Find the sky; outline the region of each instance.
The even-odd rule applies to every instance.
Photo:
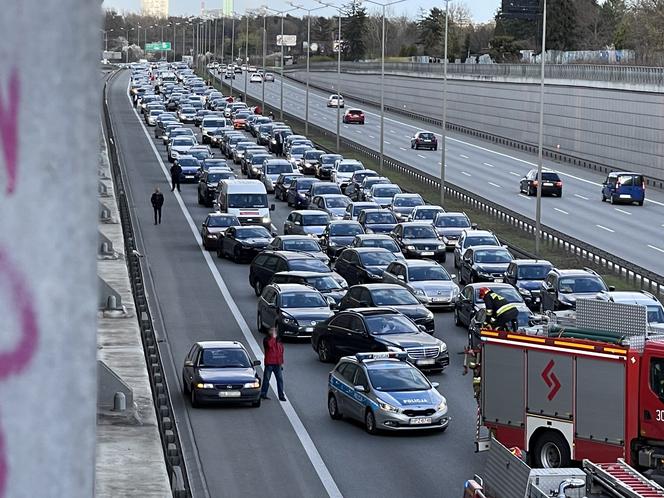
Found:
[[[483,22],[493,19],[496,10],[501,4],[501,0],[461,0],[470,8],[475,22]],[[407,0],[402,4],[407,7],[402,7],[398,4],[391,8],[394,15],[400,15],[405,14],[412,17],[417,17],[421,8],[426,10],[435,6],[444,7],[444,0]],[[242,12],[247,9],[253,9],[267,3],[271,8],[278,10],[290,8],[289,2],[282,0],[235,0],[235,11]],[[200,0],[170,0],[170,15],[195,15],[199,13],[201,7]],[[140,8],[140,0],[104,0],[103,6],[107,8],[113,8],[119,11],[127,11],[138,12]],[[206,0],[206,8],[220,8],[223,0]],[[299,0],[295,2],[306,7],[315,7],[319,5],[313,0]],[[372,4],[367,2],[368,11],[372,11]],[[325,14],[325,10],[321,10],[321,14]],[[331,9],[328,15],[332,15]]]

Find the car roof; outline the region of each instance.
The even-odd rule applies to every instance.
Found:
[[[487,282],[479,282],[475,283],[468,284],[464,287],[470,287],[474,289],[478,289],[484,287],[495,289],[515,289],[512,285],[507,283]]]
[[[312,288],[306,285],[294,283],[281,283],[277,284],[269,284],[277,288],[281,292],[300,292],[304,291],[311,292]]]
[[[326,215],[328,214],[324,211],[316,209],[307,209],[303,210],[295,210],[291,212],[293,213],[297,213],[303,215],[314,215],[314,214],[318,215],[322,214]]]
[[[235,349],[236,348],[246,350],[243,344],[237,341],[198,341],[197,345],[204,349],[211,348],[231,348]]]
[[[420,227],[425,226],[429,226],[433,227],[433,226],[430,221],[431,220],[414,220],[416,221],[401,222],[397,224],[397,226],[408,227],[416,226]]]
[[[515,259],[513,262],[519,266],[537,265],[541,265],[546,264],[553,266],[553,264],[547,260],[529,259]]]
[[[417,193],[399,193],[401,194],[397,194],[393,197],[416,197],[421,198],[421,195]]]
[[[332,220],[329,224],[330,226],[335,225],[359,225],[359,222],[358,222],[354,220]],[[356,234],[359,235],[364,235],[362,234]]]
[[[359,307],[357,308],[350,308],[339,312],[339,313],[348,312],[362,315],[363,316],[368,316],[386,314],[401,315],[401,313],[393,308],[383,307]]]
[[[409,268],[416,267],[429,267],[434,266],[443,267],[437,262],[432,260],[426,259],[407,259],[403,260],[399,260],[394,262],[402,264]]]
[[[354,236],[361,239],[359,240],[370,239],[378,239],[389,240],[393,241],[394,239],[390,236],[386,234],[368,234],[364,233],[366,234],[357,234]]]
[[[268,250],[263,252],[260,254],[273,255],[277,255],[284,258],[289,260],[298,259],[309,259],[316,260],[317,258],[311,254],[304,252],[293,251],[283,250]]]
[[[463,230],[467,235],[488,236],[494,236],[495,238],[495,234],[491,231],[487,230],[471,229],[465,229]]]
[[[662,306],[662,305],[652,294],[635,291],[613,291],[609,293],[609,299],[614,302],[630,304],[650,305],[655,304]]]
[[[311,236],[307,235],[303,235],[297,234],[288,235],[282,234],[283,235],[278,235],[275,237],[281,240],[298,240],[296,239],[303,240],[316,240],[311,237]]]
[[[381,252],[392,254],[390,251],[384,248],[376,247],[352,247],[348,249],[355,251],[359,253]]]
[[[467,249],[478,250],[497,250],[508,251],[508,249],[502,246],[488,245],[477,245],[475,246],[470,247]]]
[[[563,276],[575,276],[573,275],[581,276],[585,275],[592,276],[599,276],[595,273],[584,269],[561,269],[555,268],[551,270]]]
[[[206,216],[213,217],[218,217],[222,218],[225,217],[232,218],[236,218],[237,216],[233,214],[218,212],[211,212]]]
[[[352,287],[363,287],[369,290],[382,289],[400,290],[405,288],[397,284],[383,283],[366,283],[364,284],[359,284]]]
[[[283,271],[275,273],[275,275],[284,275],[304,278],[315,277],[320,277],[326,274],[312,271],[290,270],[291,271]],[[330,270],[330,274],[332,273]]]

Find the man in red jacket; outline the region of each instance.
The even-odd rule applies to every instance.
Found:
[[[261,399],[269,399],[267,393],[271,376],[273,372],[277,380],[278,396],[280,401],[286,401],[283,389],[283,365],[284,361],[283,357],[284,349],[283,343],[277,333],[276,328],[271,328],[263,341],[264,355],[264,371],[261,389]]]

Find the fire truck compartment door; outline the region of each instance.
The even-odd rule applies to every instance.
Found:
[[[573,359],[571,355],[556,354],[551,352],[530,350],[527,354],[527,412],[534,415],[552,417],[564,420],[573,420]]]
[[[523,386],[523,378],[525,370],[524,360],[525,356],[523,350],[489,343],[485,343],[482,361],[482,412],[484,421],[519,427],[523,427],[525,422],[523,409],[525,401]]]

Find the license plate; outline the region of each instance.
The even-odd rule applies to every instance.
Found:
[[[193,179],[194,177],[194,175],[185,175],[185,178],[188,179]]]
[[[550,187],[553,186],[553,183],[545,183],[547,182],[543,183],[543,187],[544,186]]]
[[[627,194],[622,194],[618,197],[622,198],[629,199],[631,198],[631,195]]]
[[[410,420],[410,424],[413,425],[427,425],[432,423],[432,421],[431,417],[419,417],[417,418],[411,418]]]
[[[435,361],[434,359],[419,359],[421,360],[417,360],[416,363],[418,365],[432,365],[436,362]]]
[[[306,327],[305,330],[305,332],[313,332],[314,328],[312,327]]]
[[[434,297],[431,299],[435,302],[447,302],[448,300],[447,298],[439,297]]]
[[[495,278],[494,281],[496,283],[503,283],[503,278]]]
[[[432,251],[423,251],[421,254],[424,256],[433,256],[434,254],[434,252]]]
[[[220,398],[229,398],[240,397],[242,392],[238,391],[220,391],[218,394]]]

